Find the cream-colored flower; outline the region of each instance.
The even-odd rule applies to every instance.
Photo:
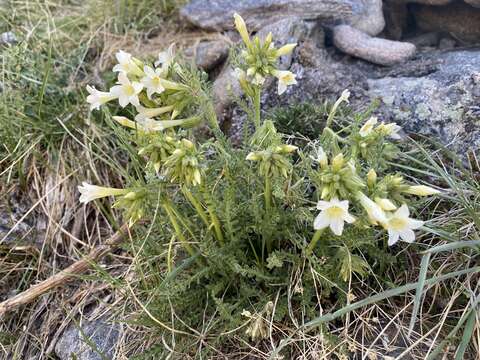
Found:
[[[89,85],[87,85],[86,88],[89,93],[86,100],[90,105],[90,110],[94,110],[94,109],[98,110],[100,106],[110,101],[115,99],[116,97],[109,92],[104,92],[100,91]]]
[[[276,49],[276,54],[277,56],[281,56],[285,55],[290,54],[297,45],[297,43],[291,43],[283,46],[277,50]],[[273,43],[272,44],[273,46]]]
[[[120,72],[126,74],[133,74],[137,76],[143,76],[143,73],[139,66],[136,64],[132,57],[132,55],[122,50],[116,53],[116,58],[118,62],[113,68],[113,72]]]
[[[273,73],[274,76],[278,78],[278,94],[280,95],[284,93],[289,85],[293,85],[298,83],[297,82],[295,78],[296,75],[289,71],[279,70],[275,70]]]
[[[172,111],[175,107],[173,105],[156,108],[147,108],[141,105],[137,107],[136,108],[136,109],[138,113],[135,117],[136,122],[137,121],[141,121],[144,119],[149,118],[153,118],[162,114]]]
[[[162,80],[161,78],[162,72],[161,68],[154,69],[149,66],[144,66],[144,70],[145,76],[141,80],[141,82],[146,89],[148,98],[151,99],[151,96],[156,93],[159,94],[166,90],[165,89],[162,84]]]
[[[166,71],[173,61],[175,56],[175,43],[172,43],[168,48],[168,49],[159,53],[157,61],[155,61],[154,65],[157,66],[161,66],[162,72]]]
[[[399,134],[400,129],[401,131],[401,127],[395,123],[390,123],[386,124],[383,122],[377,127],[377,131],[378,131],[385,136],[389,136],[393,139],[401,139],[401,137]]]
[[[348,209],[349,203],[347,200],[341,201],[335,198],[329,201],[319,201],[317,205],[317,209],[321,210],[320,214],[315,218],[314,223],[314,230],[320,230],[329,227],[334,234],[338,236],[342,234],[345,222],[349,223],[353,223],[356,219],[348,213]]]
[[[357,195],[357,198],[366,211],[369,217],[369,219],[372,224],[385,223],[387,219],[385,214],[382,208],[360,191]]]
[[[406,242],[411,243],[415,240],[415,234],[413,230],[420,228],[425,222],[409,218],[409,210],[407,205],[403,204],[397,211],[388,217],[387,221],[384,225],[385,229],[387,230],[389,235],[388,243],[389,247],[393,245],[400,239]]]
[[[403,192],[410,194],[421,196],[428,196],[438,194],[442,192],[438,190],[428,186],[422,185],[416,185],[414,186],[410,186],[405,190]]]
[[[138,95],[143,89],[143,84],[133,81],[132,83],[124,72],[120,72],[118,76],[118,80],[117,85],[113,86],[110,91],[111,94],[118,98],[120,106],[123,107],[127,106],[129,104],[136,106],[140,106]]]
[[[365,123],[360,129],[359,133],[361,137],[365,137],[372,133],[374,127],[377,123],[378,121],[377,117],[371,117],[370,119],[365,122]]]
[[[342,103],[340,102],[345,102],[349,103],[349,98],[351,94],[349,90],[347,89],[345,89],[342,93],[340,97],[337,101],[337,102]]]
[[[83,182],[81,186],[78,186],[78,189],[81,194],[80,199],[79,199],[81,203],[87,203],[93,200],[109,196],[124,195],[130,191],[127,189],[123,189],[104,187],[93,185],[86,182]]]
[[[324,150],[320,145],[316,150],[316,156],[310,156],[311,159],[319,163],[322,168],[328,165],[328,158]]]
[[[247,46],[251,46],[251,43],[249,35],[244,19],[237,13],[236,14],[235,12],[234,17],[235,26],[241,37],[243,41]]]

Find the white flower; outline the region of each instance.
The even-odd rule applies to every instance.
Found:
[[[98,186],[90,184],[84,181],[81,186],[78,186],[78,189],[81,194],[80,199],[79,199],[81,203],[86,203],[91,201],[95,199],[101,198],[113,195],[124,195],[130,191],[127,189],[121,189],[105,187]]]
[[[287,86],[297,84],[297,82],[295,78],[296,75],[289,71],[277,70],[276,69],[273,73],[274,76],[278,78],[278,93],[279,95],[283,94],[286,90]]]
[[[118,80],[117,85],[113,86],[110,91],[111,94],[118,98],[120,106],[123,107],[127,106],[129,104],[136,106],[140,106],[138,95],[143,89],[143,84],[136,82],[131,82],[125,73],[120,72],[118,76]]]
[[[330,201],[319,201],[317,205],[317,209],[321,210],[320,214],[315,218],[314,223],[314,230],[320,230],[329,227],[334,234],[338,236],[342,234],[345,222],[349,223],[353,223],[356,219],[348,213],[348,209],[349,203],[347,200],[341,201],[335,198]]]
[[[378,120],[377,117],[371,117],[370,119],[365,122],[365,123],[360,129],[359,133],[361,137],[365,137],[369,135],[373,130],[373,127],[377,124]]]
[[[150,100],[153,93],[158,93],[158,94],[162,93],[165,89],[162,84],[161,74],[163,73],[161,68],[154,69],[149,66],[144,66],[144,70],[145,76],[141,79],[141,83],[143,84],[147,91],[147,95]]]
[[[116,98],[115,96],[108,92],[104,92],[100,91],[89,85],[87,85],[86,88],[89,93],[86,100],[90,105],[90,109],[93,110],[95,109],[98,110],[100,106]]]
[[[142,76],[143,74],[142,70],[139,67],[134,61],[132,58],[132,55],[122,50],[121,50],[115,54],[116,58],[118,62],[118,64],[113,67],[113,71],[116,72],[120,72],[126,74],[133,74],[138,76]]]
[[[438,194],[442,192],[438,190],[428,186],[422,185],[414,185],[416,186],[411,186],[409,187],[405,190],[403,192],[410,194],[421,196],[428,196]]]
[[[140,105],[136,107],[136,109],[138,113],[135,117],[136,122],[137,121],[142,121],[143,119],[150,118],[166,113],[173,110],[174,106],[173,105],[156,108],[147,108],[141,105]]]
[[[357,198],[366,211],[369,217],[370,222],[376,225],[378,223],[385,223],[387,219],[385,214],[382,208],[360,191],[357,195]]]
[[[175,56],[175,43],[172,43],[168,48],[168,49],[158,54],[158,60],[153,64],[156,66],[161,66],[162,71],[166,71],[170,65],[172,63]]]
[[[324,150],[321,146],[319,146],[316,151],[316,157],[310,156],[311,159],[319,163],[322,168],[328,165],[328,159],[326,154]]]
[[[349,90],[347,89],[345,89],[342,93],[340,97],[337,101],[337,102],[341,103],[340,102],[344,101],[348,103],[349,102],[349,98],[351,94]]]
[[[425,223],[422,221],[416,220],[409,218],[409,210],[407,205],[403,204],[396,212],[389,216],[387,221],[384,225],[385,229],[387,229],[389,236],[388,243],[389,247],[393,245],[400,239],[406,242],[411,243],[415,240],[415,234],[413,230],[421,227]]]
[[[395,123],[390,123],[386,124],[382,122],[377,128],[383,135],[391,137],[393,139],[401,139],[401,136],[398,134],[401,129],[401,127]]]

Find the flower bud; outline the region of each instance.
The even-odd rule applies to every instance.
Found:
[[[378,122],[377,117],[371,117],[370,119],[366,121],[364,125],[360,128],[359,133],[361,137],[365,137],[372,133],[373,129],[377,122]]]
[[[339,171],[343,166],[345,162],[344,157],[342,153],[337,154],[332,160],[332,170],[335,171]]]
[[[431,187],[423,185],[417,185],[413,186],[410,186],[403,191],[404,192],[410,194],[421,196],[428,196],[437,194],[441,193],[440,191]]]
[[[255,152],[252,152],[247,155],[246,160],[255,161],[261,160],[261,156],[260,154]]]
[[[376,203],[385,211],[392,211],[396,209],[396,207],[389,199],[376,197],[375,200]]]
[[[235,22],[235,26],[245,44],[248,46],[251,44],[249,34],[244,20],[239,14],[235,13],[234,16]]]
[[[299,148],[297,146],[286,144],[284,144],[276,147],[276,151],[280,153],[290,153],[295,151]]]
[[[291,43],[283,46],[277,50],[276,51],[276,56],[278,57],[290,54],[297,45],[296,43]]]
[[[368,173],[367,174],[367,184],[370,188],[374,186],[376,184],[377,180],[377,175],[374,169],[370,169]]]

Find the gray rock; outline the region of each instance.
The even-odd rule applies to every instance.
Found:
[[[378,98],[383,102],[380,111],[384,117],[401,123],[408,132],[426,135],[438,140],[463,154],[469,146],[474,149],[480,148],[480,120],[476,111],[480,98],[480,51],[453,51],[439,54],[434,53],[428,56],[435,57],[439,62],[437,71],[422,77],[389,77],[368,80],[369,93],[372,98]]]
[[[221,31],[233,28],[234,23],[233,16],[235,12],[240,14],[245,19],[250,31],[255,31],[259,30],[265,26],[286,18],[309,19],[320,19],[326,21],[348,21],[355,15],[360,15],[364,10],[362,4],[355,0],[241,0],[194,0],[180,10],[180,16],[187,21],[203,29]]]
[[[382,32],[385,26],[385,21],[382,6],[382,0],[360,0],[363,4],[362,9],[362,13],[359,15],[357,15],[352,19],[351,24],[353,27],[363,32],[372,36],[375,36]]]
[[[185,55],[187,58],[194,59],[195,64],[200,68],[206,71],[212,70],[219,65],[225,60],[228,55],[229,49],[229,45],[227,41],[223,40],[215,40],[211,41],[203,41],[196,45],[185,50]]]
[[[17,43],[17,39],[15,34],[12,32],[5,32],[1,34],[0,35],[0,43],[3,44],[13,45],[13,44]]]
[[[334,28],[333,35],[334,45],[340,50],[350,55],[381,65],[393,65],[404,61],[410,58],[415,54],[416,48],[413,44],[372,37],[348,25],[339,25]]]
[[[386,24],[385,33],[389,39],[397,40],[401,39],[405,28],[407,27],[408,11],[407,4],[394,0],[385,0],[383,4],[384,14]]]
[[[479,8],[480,8],[480,0],[464,0],[465,2],[474,7]]]
[[[415,21],[420,30],[428,32],[432,31],[437,32],[449,33],[454,38],[466,44],[475,44],[480,43],[480,9],[476,8],[460,2],[456,2],[445,6],[412,5],[411,10],[414,16]]]
[[[68,327],[61,336],[55,347],[55,354],[62,360],[71,360],[73,354],[77,360],[95,360],[114,359],[115,351],[115,347],[120,336],[120,326],[115,324],[110,324],[101,319],[93,321],[87,321],[81,324],[81,331],[73,324]],[[89,340],[85,341],[87,337]]]

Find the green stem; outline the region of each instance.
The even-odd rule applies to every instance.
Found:
[[[182,244],[182,245],[189,254],[192,258],[195,254],[195,253],[193,249],[184,236],[178,223],[176,219],[173,211],[171,207],[168,203],[164,202],[163,206],[172,225],[179,240]]]
[[[260,112],[261,106],[260,102],[261,94],[261,89],[258,85],[255,89],[254,94],[254,100],[253,98],[254,106],[254,122],[255,128],[258,128],[260,125]]]
[[[272,195],[271,180],[270,176],[266,176],[265,179],[265,187],[264,191],[265,207],[265,221],[268,225],[270,222],[270,214],[272,206]],[[272,250],[272,243],[271,236],[264,236],[262,247],[262,258],[264,253],[263,249],[265,246],[265,243],[267,248],[267,253],[270,253]]]
[[[202,205],[198,199],[194,196],[186,186],[182,186],[182,191],[185,196],[188,200],[193,206],[204,223],[206,224],[207,228],[210,226],[210,221],[209,223],[208,217],[204,210]]]
[[[224,245],[224,239],[219,219],[216,214],[212,206],[211,207],[210,194],[209,196],[207,189],[203,188],[202,186],[202,190],[206,198],[207,210],[210,216],[211,222],[212,222],[217,239],[221,245]]]
[[[311,255],[317,243],[320,239],[324,231],[324,229],[320,229],[322,230],[317,230],[314,234],[306,250],[306,254],[309,255]]]

